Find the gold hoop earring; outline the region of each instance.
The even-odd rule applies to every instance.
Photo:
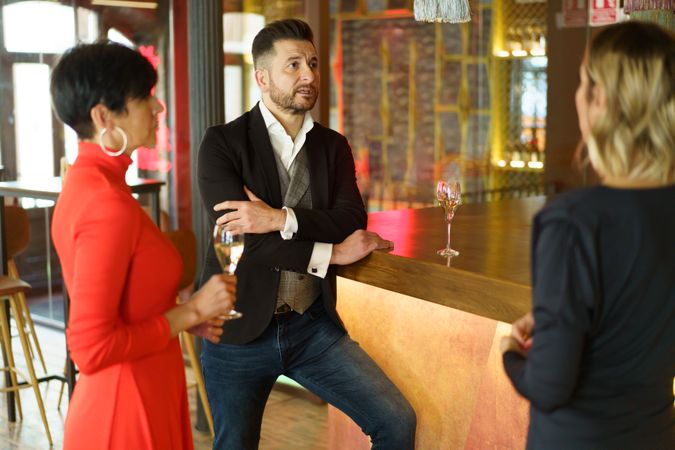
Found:
[[[100,131],[98,142],[100,147],[103,152],[109,156],[114,157],[120,156],[121,154],[125,152],[128,143],[128,139],[126,134],[123,129],[115,125],[114,131],[118,132],[122,136],[123,142],[122,148],[116,152],[112,152],[106,149],[105,144],[104,146],[103,139],[104,135],[108,132],[108,129],[104,128]]]

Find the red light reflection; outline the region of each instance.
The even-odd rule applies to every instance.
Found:
[[[390,240],[394,242],[394,249],[391,253],[395,255],[407,257],[415,257],[415,250],[424,238],[425,230],[419,228],[419,224],[414,213],[415,209],[402,209],[404,210],[388,211],[383,214],[374,213],[369,215],[369,221],[368,230],[378,233],[382,238]]]

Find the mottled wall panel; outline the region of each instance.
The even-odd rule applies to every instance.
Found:
[[[396,182],[402,181],[407,168],[405,159],[407,139],[409,100],[409,56],[411,41],[415,41],[418,61],[416,71],[417,98],[414,106],[417,120],[415,147],[415,163],[417,168],[433,164],[433,149],[434,65],[434,27],[404,20],[363,21],[344,21],[343,26],[344,89],[344,131],[354,149],[368,149],[371,177],[375,180],[388,178]],[[382,163],[383,142],[387,146],[389,165],[385,168]],[[419,179],[415,169],[413,180]],[[383,120],[383,114],[388,114],[388,119]]]
[[[494,449],[514,450],[524,448],[529,416],[528,403],[516,393],[503,370],[499,348],[499,339],[510,332],[510,325],[397,293],[343,278],[338,278],[338,310],[351,336],[371,356],[411,403],[417,414],[418,423],[415,449],[471,450]],[[358,450],[370,448],[367,438],[354,422],[334,407],[329,406],[328,420],[329,450],[351,449]]]
[[[341,89],[330,89],[341,94],[341,111],[333,111],[333,117],[342,113],[340,124],[363,168],[359,176],[361,189],[376,204],[375,209],[416,205],[433,201],[434,182],[446,172],[446,166],[460,162],[465,180],[473,174],[465,168],[473,162],[485,167],[488,161],[490,95],[487,68],[491,19],[491,8],[483,7],[475,10],[475,18],[469,25],[416,23],[411,17],[341,20],[339,13],[335,17],[341,33],[335,33],[333,47],[333,60],[340,59]]]

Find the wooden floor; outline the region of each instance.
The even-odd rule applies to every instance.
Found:
[[[261,435],[260,450],[310,450],[327,449],[327,406],[313,403],[304,398],[274,389],[266,406]],[[14,423],[8,421],[5,395],[0,393],[0,450],[20,449],[31,450],[41,450],[49,447],[32,390],[26,389],[21,392],[24,417],[23,421]],[[41,383],[41,389],[46,406],[48,421],[56,449],[62,448],[63,426],[67,409],[67,396],[66,394],[60,411],[56,409],[61,382],[52,381],[48,383]],[[49,373],[58,373],[63,370],[65,343],[63,333],[39,326],[38,333]],[[196,449],[211,449],[212,443],[209,434],[192,428]],[[15,338],[13,344],[19,367],[25,367],[18,338]],[[193,424],[195,421],[195,392],[192,388],[189,396]],[[192,382],[193,375],[188,368],[188,384]],[[42,369],[38,368],[38,376],[42,376]]]

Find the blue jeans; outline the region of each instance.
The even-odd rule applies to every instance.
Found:
[[[319,298],[303,315],[293,313],[275,317],[262,335],[253,342],[242,345],[215,344],[205,341],[202,358],[207,393],[215,425],[214,449],[221,450],[258,449],[264,406],[278,376],[286,375],[350,416],[372,440],[372,449],[387,450],[414,450],[416,422],[415,412],[396,387],[364,351],[327,317]]]

